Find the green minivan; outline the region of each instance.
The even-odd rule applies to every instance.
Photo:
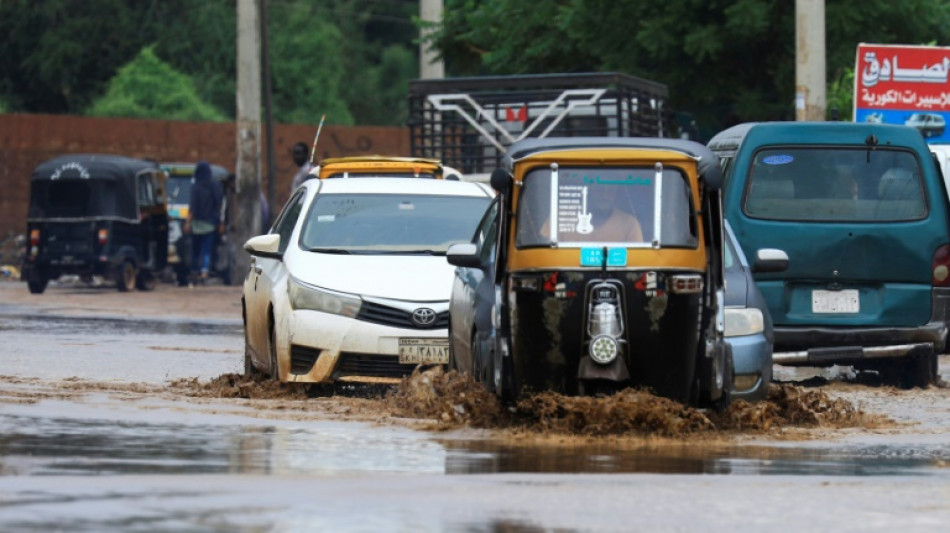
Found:
[[[937,381],[937,357],[946,351],[950,302],[950,216],[945,185],[920,131],[907,126],[837,122],[776,122],[739,124],[716,135],[707,145],[719,156],[724,172],[724,211],[743,250],[755,261],[783,251],[789,258],[784,272],[755,272],[756,282],[766,299],[774,324],[774,363],[795,366],[852,365],[858,370],[877,371],[884,382],[904,387],[926,386]]]

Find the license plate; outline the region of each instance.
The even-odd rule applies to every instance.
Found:
[[[449,343],[448,339],[428,338],[399,338],[399,364],[447,364],[449,360]]]
[[[812,313],[858,313],[860,310],[859,295],[858,290],[851,289],[838,291],[816,290],[812,291]]]

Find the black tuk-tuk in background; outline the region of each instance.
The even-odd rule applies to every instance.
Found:
[[[168,176],[168,206],[169,222],[168,245],[168,261],[178,285],[183,286],[188,284],[193,253],[191,236],[183,232],[183,224],[187,219],[196,163],[176,162],[159,164]],[[215,241],[212,249],[211,274],[219,278],[224,285],[231,285],[231,272],[235,254],[226,234],[215,233]],[[230,175],[227,169],[219,165],[211,165],[212,180],[222,191],[221,223],[227,228],[231,225],[227,219],[230,214],[228,203],[233,200],[225,185]]]
[[[156,276],[166,264],[168,223],[164,187],[165,175],[155,162],[113,155],[76,154],[61,156],[40,164],[32,174],[27,226],[27,250],[22,276],[33,294],[43,293],[49,281],[64,275],[77,275],[89,282],[96,275],[114,280],[120,291],[147,290],[154,288]]]
[[[492,185],[499,193],[480,224],[473,242],[449,247],[447,260],[457,268],[450,304],[450,368],[469,372],[504,399],[515,399],[526,392],[551,390],[567,394],[609,393],[627,386],[644,386],[665,397],[698,406],[724,407],[729,401],[733,378],[731,353],[723,338],[723,233],[720,195],[721,175],[717,158],[703,145],[690,141],[650,138],[579,137],[524,140],[511,145],[501,167],[491,174]]]

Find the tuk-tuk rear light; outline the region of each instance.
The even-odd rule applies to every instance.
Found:
[[[516,291],[536,292],[540,290],[541,286],[541,279],[537,276],[516,277],[512,276],[512,288]]]
[[[674,293],[683,294],[693,294],[702,292],[704,285],[702,276],[695,274],[689,274],[685,275],[675,275],[671,276],[669,284],[669,290]]]
[[[938,287],[950,287],[950,245],[944,245],[937,248],[933,255],[932,264],[932,285]]]
[[[105,245],[108,241],[108,229],[104,228],[98,229],[98,241],[99,245]]]
[[[30,232],[30,246],[35,247],[39,245],[40,237],[40,229],[32,229]]]

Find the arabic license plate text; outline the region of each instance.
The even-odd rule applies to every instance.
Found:
[[[850,289],[837,291],[817,290],[812,290],[812,313],[858,313],[860,310],[860,304],[858,290]]]
[[[449,343],[448,339],[430,338],[399,338],[399,364],[447,364],[449,360]]]

